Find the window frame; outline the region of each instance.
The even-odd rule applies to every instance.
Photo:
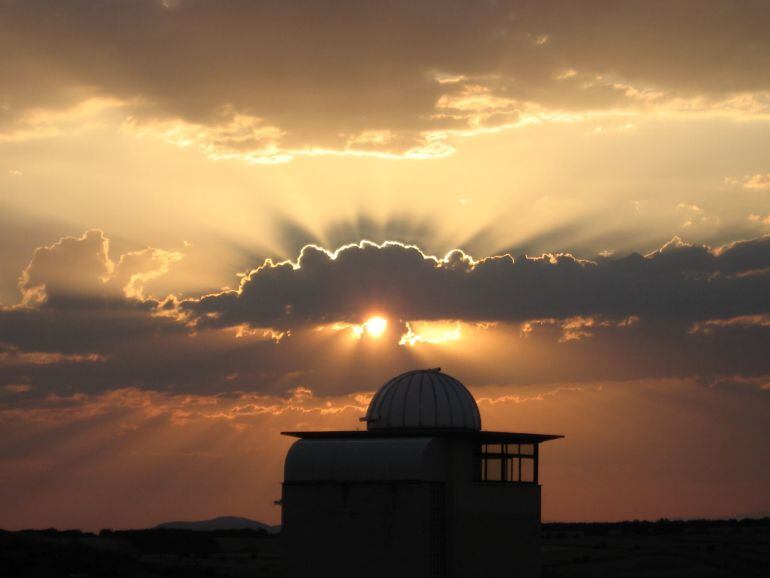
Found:
[[[511,443],[494,441],[492,442],[480,442],[476,444],[476,449],[474,453],[474,481],[485,484],[513,484],[538,485],[539,444],[534,442],[521,442]],[[488,479],[487,469],[489,460],[501,460],[500,480],[492,480]],[[531,460],[532,480],[522,480],[523,463],[524,459]],[[512,461],[515,465],[516,479],[510,479],[509,472]],[[531,452],[522,451],[522,446],[531,446]],[[489,451],[490,446],[497,446],[498,451]]]

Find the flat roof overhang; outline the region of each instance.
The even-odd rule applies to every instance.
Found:
[[[481,443],[526,443],[537,444],[552,440],[563,438],[564,435],[506,432],[482,431],[451,429],[438,429],[420,428],[418,429],[390,429],[378,431],[359,430],[345,431],[291,431],[281,432],[282,435],[303,439],[366,439],[404,437],[443,437],[469,439]]]

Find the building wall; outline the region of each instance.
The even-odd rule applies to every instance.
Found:
[[[448,546],[450,577],[455,578],[475,576],[517,578],[538,578],[541,572],[540,531],[541,494],[539,484],[482,483],[473,480],[476,466],[473,455],[475,449],[470,442],[458,440],[450,444],[450,454],[448,494],[448,521],[449,525]]]
[[[417,469],[428,479],[416,480],[361,479],[361,467],[349,466],[359,474],[356,480],[286,480],[283,487],[282,534],[285,545],[289,578],[306,578],[312,576],[351,577],[355,576],[412,578],[533,578],[540,575],[540,487],[535,484],[479,483],[475,479],[474,443],[460,439],[444,439],[440,445],[431,444],[434,453],[439,446],[442,457],[440,465],[433,453],[426,468]],[[335,476],[347,470],[342,452],[335,451]],[[303,468],[293,468],[297,476],[305,477]],[[388,473],[394,476],[398,473],[389,468]]]
[[[282,536],[285,545],[286,565],[289,578],[308,578],[314,576],[341,578],[364,576],[368,578],[437,578],[445,576],[446,552],[444,482],[389,481],[368,483],[322,482],[285,482],[283,487]]]

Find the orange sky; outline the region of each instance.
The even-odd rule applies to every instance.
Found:
[[[0,525],[7,527],[138,527],[173,519],[242,515],[277,523],[285,429],[358,427],[369,396],[388,378],[407,369],[440,366],[468,385],[478,400],[487,429],[566,434],[543,449],[544,518],[552,521],[763,515],[770,513],[770,157],[770,13],[765,2],[456,2],[249,2],[237,0],[0,1],[0,483]]]

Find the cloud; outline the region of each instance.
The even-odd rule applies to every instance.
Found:
[[[686,220],[680,224],[682,228],[688,228],[693,227],[693,225],[719,225],[719,219],[717,218],[708,216],[702,208],[694,204],[682,203],[678,203],[677,208],[685,214]]]
[[[720,329],[736,327],[754,327],[765,328],[770,327],[770,314],[759,314],[757,315],[748,315],[722,319],[712,319],[697,323],[693,325],[691,332],[695,333],[699,332],[710,333],[716,330]]]
[[[759,173],[752,175],[748,176],[743,180],[742,184],[745,188],[750,189],[757,190],[770,189],[770,173],[760,174]]]
[[[714,249],[688,244],[676,238],[657,251],[644,256],[633,254],[622,258],[585,261],[568,254],[548,254],[538,257],[501,255],[478,260],[460,251],[453,251],[442,258],[426,255],[416,247],[391,242],[380,245],[368,242],[343,247],[332,253],[315,246],[305,246],[296,262],[267,262],[244,277],[238,289],[182,301],[178,307],[201,327],[226,327],[245,323],[260,327],[286,328],[339,321],[356,323],[373,311],[383,311],[400,320],[444,320],[521,322],[534,319],[602,316],[616,319],[638,316],[648,319],[696,320],[762,313],[767,310],[770,279],[765,270],[770,266],[770,236]]]
[[[539,319],[528,321],[522,324],[521,331],[523,336],[529,336],[536,328],[551,327],[556,327],[561,328],[562,334],[558,342],[569,342],[567,341],[589,338],[595,334],[596,328],[603,328],[610,327],[619,328],[631,326],[640,321],[638,317],[633,316],[615,321],[598,317],[582,317],[578,316],[564,319]]]
[[[117,263],[112,261],[109,254],[109,241],[100,230],[89,230],[80,237],[66,237],[49,246],[37,248],[31,261],[21,274],[19,286],[22,296],[22,305],[40,305],[60,309],[66,305],[86,299],[97,300],[104,303],[121,303],[127,298],[137,298],[137,305],[143,301],[144,285],[149,281],[167,273],[171,264],[183,258],[179,252],[150,248],[121,255]]]
[[[31,260],[19,277],[20,302],[16,305],[0,307],[0,342],[22,350],[13,356],[23,359],[22,352],[32,352],[57,361],[57,354],[66,354],[61,360],[73,360],[72,355],[100,356],[109,355],[118,344],[127,339],[143,339],[170,335],[185,330],[180,324],[163,316],[159,301],[144,294],[146,283],[168,272],[171,265],[183,257],[180,252],[151,248],[125,253],[115,261],[111,258],[109,239],[100,230],[89,230],[79,237],[64,237],[53,244],[36,249]]]
[[[529,122],[620,110],[697,114],[716,110],[745,116],[768,115],[770,47],[766,37],[767,11],[763,1],[704,4],[697,0],[672,3],[626,2],[608,11],[604,1],[543,3],[517,0],[490,3],[470,2],[333,2],[295,3],[278,0],[255,3],[244,0],[163,2],[144,0],[125,3],[79,0],[69,2],[4,0],[0,5],[0,16],[5,24],[0,42],[0,57],[8,82],[0,108],[0,122],[5,134],[23,138],[56,133],[58,124],[83,111],[83,102],[122,113],[127,126],[183,146],[196,146],[212,158],[237,158],[250,162],[281,162],[298,155],[347,154],[420,158],[448,154],[456,137]]]
[[[764,217],[757,214],[751,214],[748,216],[748,220],[753,223],[757,223],[765,225],[770,225],[770,212]]]
[[[100,231],[87,231],[83,236],[78,238],[70,237],[63,238],[50,246],[41,247],[36,250],[28,267],[22,272],[19,284],[23,305],[47,303],[54,306],[75,296],[110,295],[114,298],[121,296],[107,285],[107,280],[113,275],[114,265],[109,257],[109,242]]]
[[[728,177],[724,181],[729,185],[738,186],[751,191],[758,191],[770,189],[770,173],[757,173],[753,174],[747,174],[740,178]]]
[[[38,248],[20,280],[21,302],[0,309],[0,386],[5,386],[4,399],[42,399],[130,388],[205,395],[250,392],[282,396],[299,387],[310,389],[319,397],[373,390],[395,372],[419,366],[461,367],[466,379],[475,384],[561,382],[679,376],[755,376],[770,373],[767,294],[770,265],[770,236],[714,248],[689,244],[677,238],[650,254],[586,261],[565,253],[534,257],[501,255],[478,259],[456,250],[443,257],[430,256],[414,246],[391,242],[379,245],[367,242],[344,246],[333,252],[307,245],[295,261],[267,261],[243,277],[240,288],[186,299],[148,294],[144,282],[165,272],[173,277],[174,251],[146,249],[111,257],[108,238],[98,230]],[[389,318],[387,330],[378,338],[354,331],[375,313]]]
[[[0,343],[0,367],[14,364],[23,365],[42,365],[66,363],[91,363],[104,361],[106,357],[96,354],[64,354],[55,352],[51,353],[47,352],[27,352],[19,351],[17,347],[5,346]]]

